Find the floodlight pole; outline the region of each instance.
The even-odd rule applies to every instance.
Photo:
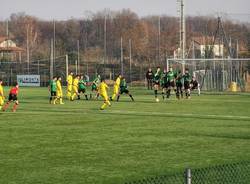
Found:
[[[107,50],[107,19],[105,14],[104,23],[104,58],[103,62],[104,68],[103,66],[104,74],[105,75],[106,68],[106,64]]]
[[[53,63],[55,63],[56,51],[55,47],[56,41],[56,27],[55,20],[53,20]]]
[[[184,74],[185,70],[185,56],[186,40],[186,29],[185,20],[184,5],[184,0],[181,0],[181,8],[180,23],[180,32],[181,34],[180,39],[181,37],[180,44],[181,47],[180,48],[182,51],[182,57],[181,55],[182,61],[182,71]]]
[[[120,61],[121,59],[120,63],[121,61],[120,65],[121,63],[121,73],[122,77],[124,73],[123,69],[124,71],[123,64],[123,39],[121,36],[121,56]]]
[[[130,78],[130,82],[132,85],[132,75],[131,77],[132,71],[132,43],[130,38],[129,40],[129,67],[130,73],[129,71]]]
[[[50,60],[50,79],[54,78],[53,77],[53,39],[51,39],[51,47]]]
[[[9,21],[7,19],[6,24],[6,35],[9,40]]]
[[[77,62],[78,66],[78,72],[80,75],[80,47],[79,40],[77,40],[77,56],[78,60],[77,58],[78,64]]]
[[[159,15],[158,20],[158,61],[160,64],[161,56],[160,58],[161,46],[161,18]]]
[[[79,61],[75,60],[75,72],[77,76],[78,74],[78,62]]]
[[[26,47],[27,57],[27,67],[28,73],[29,75],[30,69],[30,59],[29,44],[29,24],[27,25],[26,36],[26,45],[27,49]]]
[[[68,55],[65,56],[66,68],[66,80],[68,76]]]

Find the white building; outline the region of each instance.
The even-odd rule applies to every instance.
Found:
[[[15,42],[10,39],[9,39],[6,37],[0,37],[0,60],[4,60],[13,61],[21,61],[21,56],[23,51],[25,51],[25,50],[17,46]]]
[[[209,52],[210,52],[212,48],[212,56],[217,57],[223,57],[224,55],[224,45],[220,43],[216,42],[214,42],[214,37],[194,37],[193,40],[195,45],[195,49],[200,51],[200,57],[205,57],[206,51]],[[212,44],[215,43],[214,45]]]

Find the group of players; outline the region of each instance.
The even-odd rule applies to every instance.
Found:
[[[148,71],[147,70],[146,76],[148,84],[148,89],[150,89],[154,88],[154,92],[156,101],[159,102],[158,93],[159,90],[162,89],[162,96],[163,100],[165,99],[169,99],[171,95],[171,93],[172,89],[175,93],[177,99],[180,99],[184,97],[184,92],[187,99],[190,99],[192,90],[196,90],[198,91],[198,95],[200,95],[200,86],[195,77],[195,76],[190,74],[188,69],[185,69],[185,72],[183,73],[179,70],[175,71],[174,72],[172,67],[171,66],[167,72],[166,68],[162,73],[160,68],[159,66],[154,74],[150,67]]]
[[[128,89],[127,83],[125,78],[120,75],[117,78],[114,83],[114,87],[113,94],[110,98],[107,91],[109,88],[105,80],[106,79],[101,79],[101,76],[99,75],[95,78],[91,84],[91,92],[88,97],[88,95],[86,91],[89,83],[90,83],[86,76],[80,75],[75,75],[71,71],[67,78],[67,98],[68,100],[73,101],[76,99],[80,100],[81,98],[81,94],[83,94],[84,95],[86,100],[93,99],[98,99],[100,95],[104,100],[104,102],[100,109],[103,110],[108,106],[112,106],[111,105],[110,101],[115,101],[113,100],[119,101],[120,97],[120,95],[124,93],[130,96],[131,100],[134,101],[133,97],[130,93]],[[63,99],[62,82],[62,78],[60,77],[55,77],[50,81],[49,86],[49,90],[51,95],[50,98],[49,102],[52,104],[64,104]]]
[[[102,110],[111,105],[110,101],[119,101],[121,95],[125,93],[134,101],[134,99],[128,88],[126,80],[123,76],[119,75],[114,82],[113,89],[113,94],[110,98],[107,92],[109,88],[107,83],[105,79],[102,79],[100,75],[95,78],[91,84],[91,92],[88,97],[88,95],[86,91],[89,81],[85,76],[81,75],[75,75],[71,72],[67,78],[67,96],[68,100],[73,101],[76,99],[81,100],[81,94],[83,94],[86,100],[93,99],[98,99],[100,95],[103,98],[104,102],[100,108]],[[159,66],[154,74],[150,68],[147,73],[146,76],[148,83],[148,89],[154,88],[154,91],[156,102],[159,102],[158,93],[162,89],[162,96],[163,100],[171,97],[171,91],[174,91],[177,99],[183,98],[185,93],[186,98],[189,99],[191,95],[191,90],[198,90],[198,95],[200,95],[200,86],[195,77],[190,74],[187,68],[183,74],[181,71],[174,71],[171,66],[167,72],[166,68],[162,73]],[[52,104],[64,104],[63,99],[62,77],[53,77],[49,84],[49,90],[51,95],[49,102]],[[4,102],[5,98],[2,84],[4,83],[0,78],[0,110],[5,111],[9,106],[11,102],[14,102],[14,105],[11,111],[15,112],[19,103],[17,97],[19,89],[18,82],[10,89],[9,96],[7,103],[5,105]]]

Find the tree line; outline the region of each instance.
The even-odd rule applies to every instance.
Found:
[[[55,36],[55,52],[56,56],[69,54],[70,59],[77,59],[78,42],[81,60],[89,62],[102,62],[106,56],[105,60],[110,63],[119,61],[121,54],[121,37],[123,41],[122,45],[123,49],[124,58],[129,57],[129,40],[131,40],[132,46],[132,54],[133,62],[141,63],[146,62],[150,63],[163,61],[168,57],[173,57],[173,51],[179,47],[179,18],[171,16],[154,16],[140,17],[135,13],[128,9],[118,11],[105,10],[96,13],[88,12],[84,18],[80,19],[73,18],[65,21],[46,21],[33,16],[28,15],[24,13],[16,13],[11,15],[8,20],[9,36],[21,47],[26,49],[28,42],[31,61],[50,57],[51,41]],[[190,45],[194,37],[204,37],[213,36],[217,27],[217,18],[206,16],[189,16],[186,20],[187,48]],[[230,20],[223,20],[223,26],[227,36],[231,39],[234,46],[237,40],[241,50],[245,51],[240,53],[240,57],[250,57],[250,27],[248,24],[239,22],[236,23]],[[6,36],[6,21],[0,21],[0,36]],[[106,48],[105,45],[105,37],[106,39]],[[24,51],[23,56],[26,57]]]

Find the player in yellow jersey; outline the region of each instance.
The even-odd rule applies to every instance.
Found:
[[[1,78],[0,80],[0,110],[2,110],[2,106],[4,105],[4,100],[5,98],[3,88],[3,82]]]
[[[73,93],[71,97],[71,101],[73,101],[75,98],[76,97],[78,96],[78,88],[80,76],[78,74],[73,81],[73,86],[72,90],[73,88]]]
[[[101,83],[98,89],[99,91],[100,96],[104,99],[104,102],[100,109],[103,110],[108,106],[111,106],[111,103],[110,103],[107,91],[109,88],[104,79],[101,79]]]
[[[70,72],[70,73],[67,78],[67,98],[70,99],[71,97],[73,85],[73,72]]]
[[[60,101],[59,102],[59,104],[62,104],[60,105],[64,104],[63,101],[63,94],[61,82],[62,78],[60,77],[58,77],[56,83],[56,102]]]
[[[120,75],[119,75],[116,80],[114,84],[113,94],[111,98],[110,97],[111,101],[116,100],[114,99],[118,96],[119,92],[120,84],[122,76]]]

